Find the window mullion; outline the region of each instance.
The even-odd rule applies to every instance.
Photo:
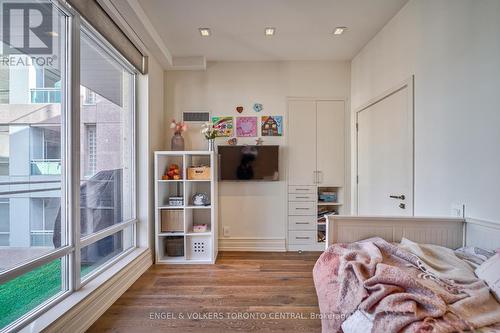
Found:
[[[74,16],[71,22],[70,41],[69,45],[70,49],[70,56],[68,88],[70,97],[69,102],[69,106],[67,114],[69,127],[68,138],[70,143],[66,151],[68,164],[68,203],[68,211],[70,231],[69,235],[75,250],[70,257],[70,285],[72,290],[78,290],[80,287],[80,193],[79,189],[80,187],[80,21],[79,16]]]

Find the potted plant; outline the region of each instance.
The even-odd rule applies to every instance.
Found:
[[[217,129],[215,128],[214,127],[212,122],[207,122],[202,125],[202,128],[201,132],[204,136],[208,143],[208,150],[210,151],[214,151],[215,149],[215,144],[214,144],[217,133]]]
[[[182,137],[182,133],[187,130],[187,126],[188,125],[183,122],[178,122],[177,123],[175,119],[173,119],[170,125],[170,129],[174,129],[174,135],[171,140],[171,150],[176,151],[183,151],[184,149],[184,138]]]

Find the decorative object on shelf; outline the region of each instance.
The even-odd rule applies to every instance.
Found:
[[[237,106],[236,109],[237,112],[241,114],[242,113],[244,109],[243,106]]]
[[[194,233],[198,233],[207,232],[208,228],[208,225],[206,224],[193,224],[193,231]]]
[[[183,206],[183,197],[181,196],[170,196],[169,199],[169,206]]]
[[[337,201],[337,193],[335,192],[328,192],[324,191],[326,192],[321,192],[319,195],[319,202],[323,202],[336,203]]]
[[[202,125],[202,128],[201,132],[204,136],[207,141],[208,145],[208,151],[214,151],[215,149],[215,139],[217,135],[217,131],[214,127],[213,123],[209,122],[207,122]]]
[[[208,166],[192,166],[194,167],[189,167],[187,170],[187,176],[188,180],[210,180],[210,172],[211,168]]]
[[[282,136],[283,126],[283,117],[281,116],[262,116],[261,121],[261,135],[264,136]]]
[[[171,150],[176,151],[183,151],[184,149],[184,139],[182,136],[182,132],[186,131],[187,129],[187,125],[183,122],[182,121],[178,122],[174,119],[171,121],[170,128],[175,130],[174,131],[174,135],[171,140]]]
[[[257,136],[257,117],[237,117],[236,120],[236,135],[239,137],[253,137]]]
[[[227,143],[230,145],[237,145],[237,138],[235,137],[232,138],[227,141]]]
[[[170,164],[169,168],[168,169],[162,177],[163,180],[180,180],[181,178],[180,169],[178,165],[176,164]]]
[[[216,137],[231,137],[233,134],[233,127],[234,129],[233,121],[233,117],[212,117],[212,120],[213,126],[216,130]]]
[[[254,111],[257,112],[261,112],[263,109],[263,105],[260,103],[254,103],[253,108]]]
[[[192,201],[193,205],[198,206],[205,206],[210,204],[208,196],[206,193],[195,193],[192,197]]]
[[[261,145],[263,144],[263,139],[259,137],[260,138],[256,139],[256,145],[260,146]]]

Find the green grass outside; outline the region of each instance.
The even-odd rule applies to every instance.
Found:
[[[4,327],[33,309],[61,291],[62,284],[61,281],[61,259],[57,259],[36,269],[7,282],[7,283],[0,285],[0,329]],[[83,266],[81,269],[81,277],[92,271],[93,266]]]
[[[0,285],[0,328],[7,325],[61,291],[61,259],[57,259],[38,268],[32,271],[22,275],[4,284]]]

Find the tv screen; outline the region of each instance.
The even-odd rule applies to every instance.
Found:
[[[219,174],[221,180],[240,181],[262,180],[265,181],[275,181],[279,180],[279,146],[275,145],[262,146],[250,145],[244,145],[240,146],[218,146],[219,160]]]

